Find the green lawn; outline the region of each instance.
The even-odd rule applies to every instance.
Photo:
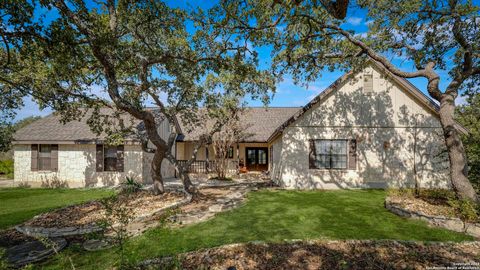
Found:
[[[29,219],[38,214],[55,208],[87,201],[104,197],[113,193],[113,190],[101,189],[44,189],[6,188],[4,189],[0,189],[0,230],[20,223]]]
[[[240,208],[218,215],[209,221],[179,229],[170,229],[158,228],[150,230],[143,235],[133,239],[127,244],[128,257],[135,262],[145,259],[231,243],[254,241],[256,240],[277,242],[286,239],[389,239],[431,241],[454,241],[473,240],[469,236],[441,229],[428,228],[425,222],[403,219],[385,210],[383,205],[385,192],[378,190],[367,190],[349,191],[263,191],[251,193],[246,204]],[[82,251],[78,248],[73,247],[44,266],[49,269],[62,269],[68,266],[65,254],[71,256],[77,267],[84,269],[103,269],[111,267],[118,259],[112,250],[89,253]]]

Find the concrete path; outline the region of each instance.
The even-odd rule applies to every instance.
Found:
[[[14,183],[13,179],[0,179],[0,188],[14,187]]]

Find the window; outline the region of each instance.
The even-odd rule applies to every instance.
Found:
[[[31,144],[31,171],[58,171],[58,144]]]
[[[347,169],[347,140],[311,140],[310,159],[310,168],[325,169]]]
[[[229,159],[233,159],[234,153],[234,151],[233,146],[230,146],[227,153],[227,158]]]
[[[373,75],[371,74],[364,74],[364,80],[363,87],[364,93],[368,94],[373,92]]]
[[[41,170],[46,171],[51,170],[52,166],[51,161],[51,155],[52,149],[51,145],[39,145],[38,162],[38,169]]]
[[[104,170],[107,171],[116,171],[117,169],[117,147],[115,146],[106,146],[105,144],[104,149]]]
[[[96,171],[99,172],[107,171],[124,172],[124,146],[122,145],[115,146],[111,146],[100,144],[96,144]]]
[[[267,163],[267,150],[266,148],[264,149],[258,149],[258,164],[262,165],[266,165]]]

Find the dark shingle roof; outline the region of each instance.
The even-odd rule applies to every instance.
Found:
[[[240,115],[239,120],[242,125],[246,127],[246,133],[253,135],[249,137],[244,142],[266,142],[272,133],[283,123],[298,111],[301,107],[270,107],[266,108],[262,107],[251,107],[246,109],[244,113]],[[204,131],[204,127],[193,128],[193,130],[183,136],[182,141],[191,141],[196,140],[199,136]],[[182,131],[188,130],[180,120],[179,120]]]
[[[61,117],[54,113],[35,121],[17,131],[14,135],[14,141],[20,143],[23,141],[38,141],[67,142],[71,141],[76,142],[86,142],[94,140],[104,140],[107,134],[102,134],[98,136],[92,131],[87,123],[88,115],[79,121],[76,120],[68,122],[64,124],[60,122]],[[127,115],[122,115],[122,119],[125,121],[125,125],[129,125],[132,123],[136,125],[141,122]],[[102,110],[102,115],[108,111]]]
[[[104,140],[105,134],[98,136],[92,131],[86,122],[87,116],[80,121],[72,121],[64,124],[60,122],[60,117],[54,113],[30,124],[16,132],[14,136],[14,141],[18,143],[30,141],[75,142],[85,142],[97,140]],[[257,107],[247,108],[244,114],[240,116],[240,119],[247,128],[247,132],[253,135],[244,141],[249,142],[266,142],[269,137],[274,131],[277,128],[301,108],[297,107],[272,107],[270,108]],[[190,141],[198,137],[203,128],[197,128],[188,133],[186,132],[187,128],[179,120],[181,128],[184,133],[183,140]],[[141,122],[126,115],[124,121],[132,121],[137,125]],[[104,110],[101,114],[105,114]]]

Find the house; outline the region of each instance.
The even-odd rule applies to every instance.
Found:
[[[448,187],[449,163],[438,115],[438,106],[409,82],[390,73],[373,61],[370,66],[360,72],[347,73],[337,80],[324,91],[303,107],[279,108],[248,108],[241,118],[242,123],[246,123],[248,131],[252,136],[234,146],[228,154],[234,170],[239,165],[249,171],[267,171],[272,179],[282,187],[303,189],[320,188],[377,188],[411,186],[417,181],[424,187]],[[56,115],[50,115],[18,131],[15,136],[14,146],[15,168],[15,181],[26,181],[32,185],[48,185],[53,182],[60,182],[72,187],[81,186],[100,186],[116,184],[127,176],[131,176],[145,183],[151,183],[150,168],[151,155],[143,152],[139,141],[133,137],[126,140],[125,145],[114,147],[104,145],[103,138],[92,133],[85,122],[71,122],[61,125]],[[174,150],[177,160],[184,160],[192,154],[194,143],[200,132],[198,128],[188,132],[180,123],[180,129],[185,132],[178,136]],[[203,172],[208,169],[213,151],[211,145],[200,149],[196,161],[190,168],[191,172]],[[175,177],[175,169],[165,160],[161,170],[164,177]],[[167,137],[172,127],[166,121],[161,124],[162,136]],[[467,132],[463,127],[457,126],[461,132]]]

